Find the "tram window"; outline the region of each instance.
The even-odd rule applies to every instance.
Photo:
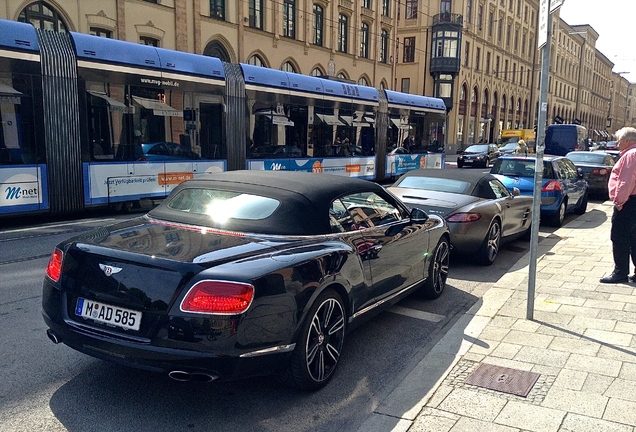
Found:
[[[31,164],[45,162],[45,150],[43,146],[43,137],[36,138],[43,130],[43,117],[41,111],[36,112],[33,102],[33,95],[39,87],[35,83],[33,77],[22,75],[8,75],[0,74],[0,165]]]

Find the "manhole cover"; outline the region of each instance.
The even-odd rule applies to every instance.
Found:
[[[526,397],[538,379],[540,374],[532,372],[518,370],[509,368],[486,364],[480,364],[476,370],[471,373],[465,381],[465,383],[493,390]]]

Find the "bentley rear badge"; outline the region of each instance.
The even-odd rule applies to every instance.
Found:
[[[119,273],[122,269],[122,268],[107,265],[103,264],[100,263],[99,266],[106,276],[110,276],[113,274]]]

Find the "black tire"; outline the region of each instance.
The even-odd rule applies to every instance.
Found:
[[[283,383],[302,390],[313,391],[321,388],[326,385],[333,375],[339,361],[344,342],[347,318],[343,302],[340,296],[334,291],[329,289],[320,294],[310,309],[302,326],[300,334],[288,368],[279,378]]]
[[[491,224],[480,248],[477,254],[477,260],[479,264],[488,266],[493,264],[498,254],[501,244],[501,238],[502,234],[501,229],[501,225],[498,220],[494,220]]]
[[[587,210],[588,202],[588,193],[585,193],[578,207],[576,208],[575,213],[576,214],[580,215],[584,214]]]
[[[557,227],[561,227],[564,221],[567,204],[566,200],[563,200],[558,209],[556,213],[557,214],[552,215],[549,220],[550,221],[550,225]]]
[[[445,288],[449,270],[449,266],[450,248],[449,241],[446,237],[442,237],[439,241],[434,251],[429,267],[427,277],[420,291],[421,296],[428,299],[435,299],[441,296]]]

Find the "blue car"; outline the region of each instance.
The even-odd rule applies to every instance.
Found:
[[[566,213],[584,214],[587,208],[588,198],[588,184],[581,171],[577,169],[570,159],[560,156],[545,155],[543,161],[543,173],[541,195],[541,217],[550,224],[558,227],[562,225]],[[511,192],[514,188],[518,188],[522,195],[532,196],[534,188],[534,175],[536,160],[535,155],[527,156],[510,155],[500,157],[491,168],[491,174],[495,175]]]

